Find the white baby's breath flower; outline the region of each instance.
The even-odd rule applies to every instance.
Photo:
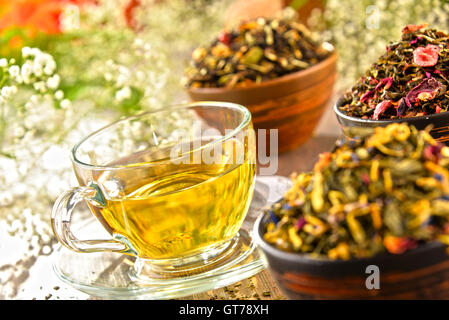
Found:
[[[35,90],[40,92],[42,93],[46,92],[47,89],[46,84],[44,81],[40,81],[33,83],[33,86]]]
[[[46,63],[44,69],[44,73],[48,75],[52,75],[55,72],[56,68],[56,64],[54,60],[53,59],[46,61]]]
[[[51,77],[47,79],[47,84],[48,88],[53,89],[53,90],[58,88],[60,82],[60,78],[59,75],[56,74]]]
[[[143,71],[139,70],[136,73],[137,80],[141,81],[145,80],[145,73]]]
[[[127,86],[117,91],[115,97],[118,102],[120,102],[131,97],[131,91],[129,87]]]
[[[41,54],[41,50],[37,48],[31,48],[29,52],[30,56],[31,56],[35,57],[40,55]]]
[[[9,73],[13,78],[19,75],[20,71],[20,70],[19,66],[15,65],[14,65],[10,67],[8,71],[9,71]]]
[[[23,78],[21,75],[18,75],[15,79],[15,81],[19,84],[20,84],[24,83]]]
[[[26,58],[30,56],[31,56],[32,52],[31,48],[26,46],[27,47],[23,47],[21,51],[23,57]]]
[[[37,76],[37,77],[41,77],[43,74],[43,68],[41,62],[41,61],[36,59],[33,64],[33,69],[32,67],[33,73],[33,74]]]
[[[8,66],[8,62],[7,59],[3,58],[1,58],[0,61],[0,67],[6,67]]]
[[[123,66],[119,66],[118,70],[120,74],[124,74],[123,75],[128,77],[130,73],[130,71],[127,67]]]
[[[39,101],[39,96],[34,94],[35,95],[31,95],[30,99],[29,99],[32,104],[37,104]]]
[[[63,99],[65,100],[62,100],[60,104],[61,108],[66,109],[70,107],[71,106],[71,102],[67,99]]]
[[[25,134],[25,130],[23,126],[16,126],[14,129],[14,133],[13,133],[15,137],[21,137]]]
[[[64,94],[62,90],[57,90],[59,91],[56,91],[54,95],[57,100],[62,100],[64,98]]]
[[[6,99],[12,98],[11,97],[15,92],[16,94],[17,88],[14,86],[3,86],[0,91],[0,95]]]
[[[143,45],[143,40],[139,38],[136,38],[134,41],[134,46],[139,47]]]
[[[8,99],[12,96],[13,92],[13,91],[10,86],[5,86],[1,89],[0,93],[1,91],[1,96],[6,99]]]
[[[22,65],[21,70],[21,76],[25,84],[29,84],[30,82],[30,77],[33,71],[33,65],[31,61],[27,61]]]
[[[116,85],[117,87],[121,87],[127,82],[128,78],[128,77],[123,74],[119,74],[116,80]]]
[[[109,82],[110,81],[113,79],[113,75],[111,73],[107,72],[104,74],[104,76],[105,80]]]

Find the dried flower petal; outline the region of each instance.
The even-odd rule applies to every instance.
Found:
[[[360,101],[363,103],[368,101],[373,97],[375,92],[371,90],[366,91],[362,96],[361,95]],[[377,90],[377,87],[376,88]]]
[[[386,90],[390,88],[393,82],[393,78],[392,77],[388,77],[380,80],[380,81],[377,85],[375,89],[377,91],[381,89],[382,89],[382,87]]]
[[[388,100],[387,100],[378,104],[375,109],[373,116],[373,120],[374,119],[378,120],[380,115],[386,111],[391,105],[392,107],[392,101]]]
[[[218,36],[218,40],[222,43],[228,46],[231,44],[232,40],[232,34],[228,33],[229,32],[221,31]]]
[[[424,24],[414,25],[410,24],[403,27],[402,32],[403,34],[412,33],[417,31],[428,26],[428,24]]]
[[[435,45],[429,44],[425,47],[419,47],[417,48],[413,51],[414,63],[422,67],[430,67],[436,65],[438,61],[439,53],[439,47]]]
[[[410,109],[414,104],[420,100],[426,99],[426,101],[432,99],[439,94],[445,91],[446,87],[434,78],[425,78],[420,84],[415,87],[406,95],[405,100]],[[426,93],[425,96],[421,94]]]
[[[426,146],[423,150],[423,157],[428,160],[432,161],[436,163],[439,161],[442,155],[441,154],[442,144],[439,143],[435,145],[430,145]]]
[[[384,245],[385,247],[388,251],[389,252],[393,254],[401,254],[408,250],[412,249],[417,247],[417,243],[415,240],[403,237],[387,236],[384,239]]]

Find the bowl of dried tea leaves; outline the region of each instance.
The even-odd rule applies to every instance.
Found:
[[[260,18],[243,22],[237,28],[222,31],[208,46],[195,48],[190,65],[186,70],[186,89],[193,101],[225,101],[237,103],[245,106],[251,111],[255,129],[278,129],[279,151],[284,151],[295,148],[309,138],[322,115],[332,94],[336,73],[336,54],[332,45],[318,40],[305,26],[293,19],[285,17],[281,18]]]
[[[394,122],[406,122],[421,130],[432,124],[431,135],[438,140],[446,143],[449,139],[449,79],[449,35],[444,32],[430,28],[425,24],[418,25],[408,25],[403,28],[401,40],[388,44],[385,52],[379,58],[356,83],[351,89],[347,90],[334,106],[334,110],[340,123],[344,127],[369,127],[384,126]]]
[[[258,219],[254,228],[255,239],[265,254],[271,271],[289,298],[352,299],[391,298],[449,298],[449,256],[447,248],[449,244],[449,148],[432,138],[427,130],[419,130],[405,123],[394,123],[384,127],[351,129],[355,140],[338,141],[333,151],[321,154],[312,172],[293,175],[293,187],[275,204],[267,209]]]

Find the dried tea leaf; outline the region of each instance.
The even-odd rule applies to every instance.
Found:
[[[293,187],[285,194],[283,199],[274,205],[267,211],[272,222],[267,225],[264,237],[270,243],[283,250],[308,254],[314,257],[327,257],[331,259],[344,259],[369,257],[386,251],[392,254],[399,254],[414,248],[422,243],[449,239],[449,148],[435,141],[427,131],[419,131],[405,123],[396,123],[385,127],[352,131],[358,134],[359,140],[338,141],[332,152],[328,152],[321,155],[312,172],[292,175]]]
[[[185,82],[188,87],[242,87],[252,83],[260,83],[264,81],[274,79],[293,72],[305,69],[327,58],[334,49],[329,43],[321,43],[315,39],[314,35],[304,26],[287,17],[281,18],[259,18],[244,22],[239,26],[232,30],[221,31],[215,40],[207,47],[201,47],[193,50],[191,65],[185,72]],[[240,73],[238,77],[233,76]]]
[[[351,89],[344,94],[344,98],[339,103],[339,109],[347,115],[366,119],[389,119],[406,118],[444,112],[449,108],[448,80],[449,72],[449,37],[446,33],[429,28],[424,25],[409,25],[404,27],[401,40],[388,45],[385,52],[366,72]]]

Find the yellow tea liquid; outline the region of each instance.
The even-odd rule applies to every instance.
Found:
[[[106,191],[106,208],[100,208],[90,205],[96,216],[111,233],[123,235],[130,241],[138,256],[145,259],[166,259],[181,258],[199,253],[207,247],[230,240],[240,228],[249,206],[252,196],[255,178],[254,150],[247,150],[244,160],[239,163],[229,159],[230,152],[243,152],[243,146],[238,140],[231,140],[222,150],[224,154],[211,164],[202,163],[194,164],[175,164],[169,161],[150,161],[156,156],[150,152],[136,156],[136,161],[130,161],[129,156],[124,162],[135,163],[117,170],[104,172],[96,179],[102,185],[106,185],[105,181],[115,181],[119,187],[112,196]],[[161,154],[165,151],[157,150],[157,159],[161,159]],[[146,162],[151,166],[145,166]]]

